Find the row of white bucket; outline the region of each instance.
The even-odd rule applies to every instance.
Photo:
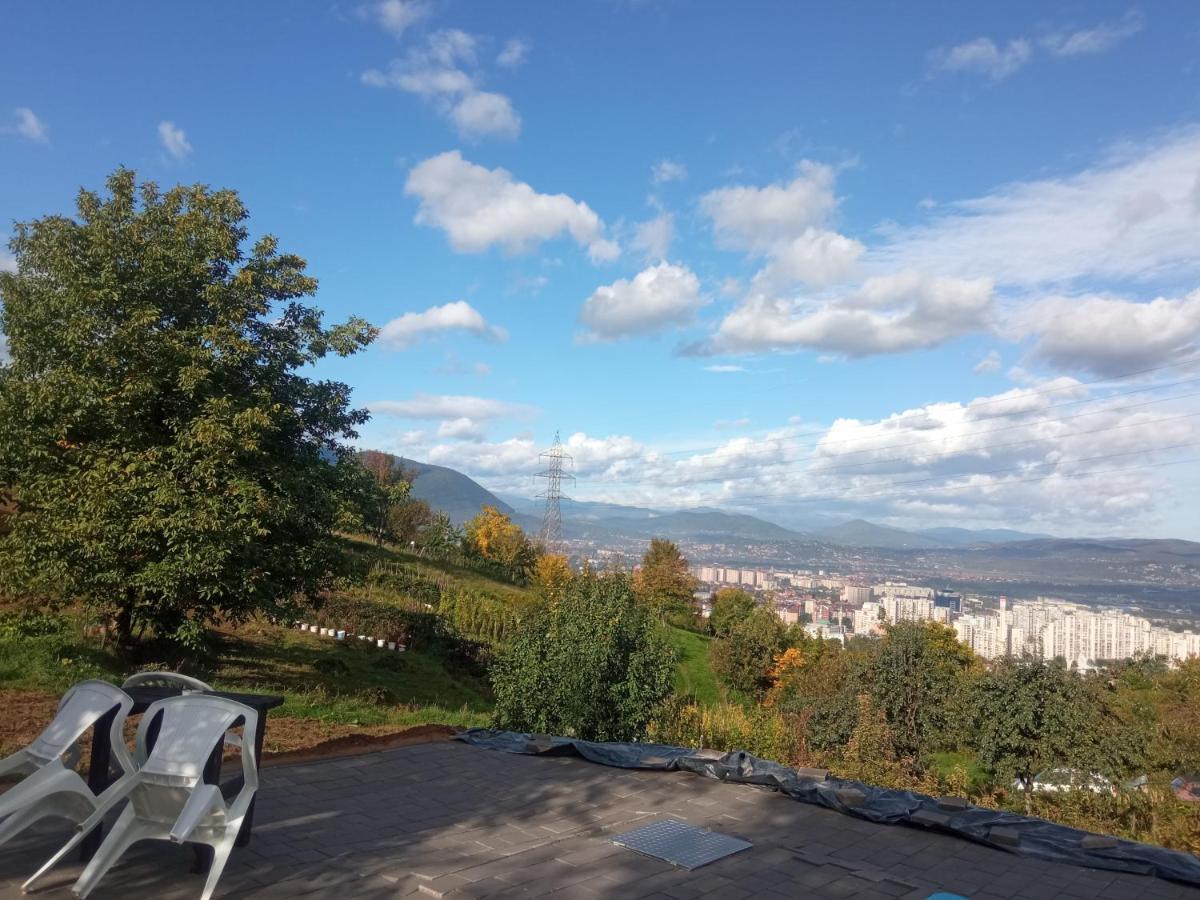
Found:
[[[296,626],[299,630],[333,638],[339,641],[347,640],[351,636],[347,631],[305,623],[300,623]],[[357,640],[372,643],[377,647],[391,651],[403,652],[406,650],[406,645],[393,641],[389,641],[366,635],[357,635]]]

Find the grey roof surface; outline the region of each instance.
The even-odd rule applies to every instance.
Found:
[[[940,889],[975,898],[1200,898],[1200,890],[1154,878],[1032,860],[924,829],[876,825],[754,787],[722,783],[684,773],[613,769],[572,758],[520,756],[439,741],[355,757],[264,769],[253,843],[233,854],[217,893],[221,897],[427,897],[692,898],[795,897],[923,898]],[[156,841],[137,845],[94,891],[92,898],[197,898],[203,884],[202,876],[189,873],[191,851]],[[746,839],[754,847],[690,872],[610,843],[613,836],[670,817]],[[68,837],[64,827],[46,826],[0,847],[0,900],[20,897],[19,883]],[[37,897],[65,898],[81,866],[75,861],[50,875]]]

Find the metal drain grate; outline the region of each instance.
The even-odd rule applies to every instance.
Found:
[[[641,828],[615,837],[613,843],[648,856],[664,860],[678,867],[692,870],[751,847],[749,842],[723,834],[701,829],[676,820],[662,820]]]

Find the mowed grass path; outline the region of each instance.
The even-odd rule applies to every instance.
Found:
[[[668,627],[668,637],[678,656],[675,680],[676,693],[693,696],[700,705],[714,705],[722,701],[722,692],[710,662],[711,637],[675,627]]]

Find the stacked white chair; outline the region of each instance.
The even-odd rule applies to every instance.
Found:
[[[246,736],[257,728],[257,711],[235,701],[200,693],[187,693],[153,703],[142,717],[137,734],[137,758],[141,767],[125,775],[103,794],[91,816],[79,826],[79,832],[22,886],[26,890],[83,841],[87,833],[121,802],[128,801],[103,842],[72,888],[74,895],[84,899],[130,845],[145,838],[206,844],[214,849],[213,858],[201,900],[211,897],[231,852],[258,785],[254,740],[242,741],[243,786],[229,804],[217,785],[204,783],[204,768],[219,741],[223,744],[226,733],[241,718]],[[147,747],[149,730],[156,719],[161,720],[153,748]]]
[[[134,702],[124,691],[103,681],[89,680],[75,685],[64,694],[53,721],[29,746],[0,761],[0,775],[23,774],[27,777],[0,796],[0,845],[41,819],[52,816],[65,817],[78,824],[88,820],[103,804],[107,792],[97,796],[73,767],[73,752],[81,736],[108,714],[114,713],[110,730],[111,757],[126,777],[136,769],[123,739],[123,724]],[[63,756],[68,754],[70,765],[64,764]]]
[[[146,671],[129,676],[122,684],[123,689],[142,686],[155,687],[153,686],[177,687],[184,691],[198,691],[209,692],[213,690],[212,686],[196,678],[178,673],[166,671]]]

